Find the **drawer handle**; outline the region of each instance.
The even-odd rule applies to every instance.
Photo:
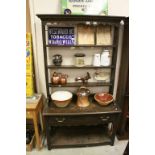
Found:
[[[99,118],[103,121],[106,121],[111,117],[107,116],[106,118],[102,116]]]
[[[65,120],[65,118],[56,118],[56,121],[60,123],[64,122]]]

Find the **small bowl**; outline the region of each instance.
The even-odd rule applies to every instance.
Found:
[[[111,103],[112,101],[113,103],[113,96],[111,94],[105,93],[96,93],[94,96],[94,98],[100,105],[105,106]]]
[[[52,99],[54,104],[58,107],[64,107],[68,106],[72,99],[72,95],[73,96],[71,92],[67,91],[57,91],[53,93],[52,92],[51,99]]]

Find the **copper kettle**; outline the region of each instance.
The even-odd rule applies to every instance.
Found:
[[[54,72],[52,77],[51,80],[53,84],[59,84],[59,83],[61,77],[61,73],[58,73]]]
[[[90,90],[87,88],[83,86],[82,86],[78,89],[77,94],[77,98],[78,96],[77,101],[77,105],[80,107],[85,107],[89,106],[90,102],[89,103],[88,97],[90,94]]]

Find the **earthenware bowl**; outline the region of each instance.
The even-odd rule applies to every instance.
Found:
[[[96,93],[94,96],[94,98],[100,105],[105,106],[111,103],[112,101],[113,103],[113,96],[111,94],[105,93]]]
[[[57,91],[53,93],[52,92],[51,98],[54,104],[58,107],[64,107],[68,106],[72,99],[72,95],[73,96],[71,92],[67,91]]]

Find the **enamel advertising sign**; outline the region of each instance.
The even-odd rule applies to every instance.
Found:
[[[62,14],[68,14],[85,15],[108,15],[108,0],[61,0],[61,8]]]
[[[74,45],[75,43],[74,27],[49,27],[48,32],[48,44],[51,45]]]

